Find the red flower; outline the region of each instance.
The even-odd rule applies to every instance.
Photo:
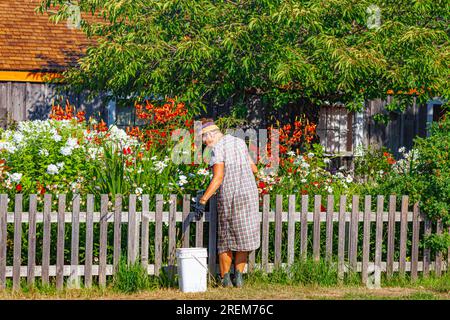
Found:
[[[266,184],[262,181],[260,181],[258,185],[260,189],[261,187],[263,190],[266,186]]]
[[[326,209],[321,203],[321,212],[325,212],[326,210]]]
[[[23,191],[22,190],[22,188],[21,184],[18,184],[16,187],[16,191],[19,192]]]
[[[124,155],[128,155],[132,153],[132,151],[130,147],[126,148],[123,148],[123,153]]]

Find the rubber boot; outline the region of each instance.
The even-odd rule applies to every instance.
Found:
[[[239,272],[241,271],[236,270],[235,275],[235,286],[239,288],[241,288],[244,284],[243,277],[243,273]]]
[[[232,287],[233,285],[231,279],[230,272],[226,273],[225,273],[223,278],[222,279],[222,286],[225,287]]]

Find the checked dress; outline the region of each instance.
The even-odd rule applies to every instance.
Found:
[[[212,147],[210,165],[223,162],[224,164],[224,176],[223,181],[219,189],[217,200],[218,224],[218,243],[217,248],[219,254],[227,251],[252,251],[260,247],[260,240],[259,205],[259,197],[256,182],[251,167],[249,159],[249,155],[246,143],[242,139],[226,134]]]

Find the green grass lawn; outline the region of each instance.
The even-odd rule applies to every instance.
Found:
[[[211,281],[207,291],[202,293],[183,293],[177,288],[176,281],[170,281],[164,271],[160,277],[148,276],[139,264],[133,265],[121,264],[114,278],[110,278],[106,288],[102,290],[98,287],[79,289],[65,289],[61,291],[57,291],[54,285],[48,286],[41,286],[38,281],[34,287],[28,287],[24,278],[22,284],[22,290],[14,292],[9,278],[7,289],[0,293],[0,299],[196,299],[213,300],[220,299],[233,300],[296,299],[325,299],[366,300],[379,299],[402,300],[430,300],[441,299],[450,300],[450,273],[444,273],[441,277],[437,277],[432,274],[426,278],[421,277],[415,281],[411,281],[407,275],[403,277],[396,275],[388,280],[383,274],[381,289],[367,289],[361,282],[360,274],[346,274],[345,278],[339,281],[334,267],[324,262],[305,261],[294,265],[289,269],[275,269],[270,275],[258,270],[245,276],[245,286],[241,288],[221,288],[215,281]]]
[[[186,299],[215,300],[219,299],[234,300],[263,300],[267,299],[286,300],[309,300],[313,299],[318,300],[324,299],[331,300],[382,300],[386,299],[393,300],[450,300],[450,293],[437,291],[430,288],[423,288],[417,287],[413,288],[403,287],[384,287],[380,289],[368,289],[364,287],[348,286],[341,286],[329,287],[276,284],[249,284],[242,288],[228,288],[212,287],[208,288],[207,292],[199,293],[183,293],[174,288],[169,288],[149,290],[144,290],[128,294],[116,291],[111,288],[104,290],[98,288],[86,289],[69,289],[59,292],[53,289],[45,291],[34,289],[26,291],[13,292],[9,289],[0,293],[0,299],[97,299],[101,300],[106,299]]]

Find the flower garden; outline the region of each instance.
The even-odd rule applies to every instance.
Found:
[[[1,178],[0,193],[9,195],[8,211],[14,211],[14,195],[19,194],[37,194],[38,211],[44,210],[44,194],[67,194],[66,206],[71,207],[74,195],[81,194],[80,203],[83,209],[86,205],[86,194],[94,194],[98,200],[103,193],[109,196],[108,211],[114,211],[113,200],[117,194],[124,195],[122,209],[128,210],[128,195],[135,195],[138,201],[136,209],[140,210],[145,193],[153,200],[158,193],[164,196],[164,204],[169,204],[169,194],[176,194],[181,207],[184,194],[195,195],[207,186],[212,176],[208,163],[208,150],[203,151],[203,161],[193,161],[196,154],[194,119],[184,104],[174,99],[168,98],[162,101],[148,101],[134,106],[137,117],[143,121],[145,125],[121,129],[114,125],[108,127],[103,120],[86,119],[84,112],[76,110],[68,101],[65,106],[54,105],[48,120],[23,121],[1,133],[0,151],[1,159]],[[270,195],[270,206],[275,205],[275,195],[322,196],[321,212],[327,211],[327,199],[331,194],[334,198],[334,211],[339,210],[339,201],[341,194],[347,196],[347,210],[352,211],[352,195],[371,195],[374,199],[378,195],[397,195],[397,208],[403,195],[408,195],[410,207],[418,201],[423,212],[434,221],[440,220],[447,229],[449,221],[450,185],[449,165],[450,121],[448,117],[434,124],[428,138],[416,138],[413,150],[399,149],[401,157],[397,160],[389,150],[371,148],[358,150],[359,155],[355,157],[354,169],[333,166],[333,158],[326,156],[321,145],[317,143],[316,124],[309,122],[305,116],[285,125],[275,124],[268,129],[279,129],[279,155],[273,154],[270,142],[263,153],[259,152],[257,182],[261,203],[264,195]],[[446,256],[450,241],[449,233],[439,233],[424,236],[420,245],[431,249],[433,255],[443,251]],[[181,155],[189,160],[181,164],[173,161],[172,156],[180,140],[183,146],[193,147],[190,153],[182,150]],[[27,261],[27,247],[29,240],[25,229],[22,238],[21,260]],[[13,265],[14,244],[10,239],[7,243],[7,265]],[[169,239],[163,238],[163,263],[167,263]],[[100,253],[99,247],[93,247],[93,262],[98,264]],[[269,229],[269,241],[274,242],[276,230],[272,224]],[[83,226],[80,230],[82,239],[79,246],[84,246],[87,229]],[[268,171],[274,158],[280,162],[276,171]],[[106,253],[108,264],[113,261],[113,250],[109,247]],[[358,243],[363,244],[363,226],[359,224]],[[9,224],[7,233],[11,240],[14,233],[14,225]],[[53,243],[57,241],[56,224],[50,235]],[[218,119],[223,131],[233,128]],[[271,262],[275,256],[273,248],[269,248],[268,257]],[[309,201],[307,210],[314,211],[315,201]],[[107,236],[110,243],[115,239],[111,228]],[[39,224],[36,229],[40,239],[44,227]],[[40,242],[37,248],[37,257],[41,257],[43,253]],[[69,252],[64,252],[63,259],[67,264],[70,260]],[[50,263],[57,261],[56,252],[51,252]],[[156,229],[149,232],[150,239],[156,238]],[[52,207],[58,206],[58,197],[53,197]],[[68,242],[71,238],[69,232],[65,232],[64,241]],[[29,198],[25,196],[23,206],[28,209]],[[383,239],[382,251],[386,252],[388,243]],[[151,248],[149,258],[154,260],[156,252]],[[180,245],[181,235],[176,234],[176,246]],[[283,206],[288,207],[288,197],[283,197]],[[320,238],[326,239],[326,231],[322,228]],[[150,201],[150,210],[155,210],[155,201]],[[80,263],[86,262],[86,257],[83,253],[80,257]],[[284,260],[287,252],[285,243],[282,248]],[[94,237],[99,237],[98,225],[94,230]],[[300,201],[296,201],[296,211],[301,210]],[[95,210],[100,210],[100,203],[95,202]],[[163,233],[168,233],[168,226],[163,226]],[[407,251],[411,250],[413,244],[407,243]],[[261,250],[256,256],[258,262],[261,258]],[[410,239],[414,230],[407,230]],[[194,234],[190,234],[190,242],[194,241]],[[251,152],[259,151],[250,145]],[[173,286],[170,279],[165,285]],[[359,260],[363,252],[357,252]],[[165,281],[164,275],[158,281]],[[182,138],[171,139],[174,135]],[[287,235],[284,229],[282,238]],[[388,205],[385,201],[385,211]]]
[[[135,105],[136,115],[144,122],[144,126],[120,129],[115,126],[107,127],[103,120],[85,119],[85,112],[77,112],[71,104],[53,106],[49,119],[22,122],[3,132],[0,145],[1,167],[0,193],[5,193],[12,197],[15,193],[38,194],[38,203],[42,203],[44,193],[70,195],[91,193],[95,195],[108,194],[111,200],[116,194],[128,195],[135,194],[139,197],[143,194],[148,194],[152,197],[157,194],[195,194],[206,187],[212,175],[205,161],[199,163],[175,164],[170,158],[176,143],[171,140],[171,133],[185,129],[187,133],[193,133],[193,117],[183,103],[167,97],[164,101],[146,102]],[[332,160],[324,155],[320,144],[314,143],[316,136],[316,124],[310,123],[305,117],[279,127],[280,154],[278,170],[271,174],[266,173],[263,160],[258,162],[259,172],[256,179],[260,194],[308,195],[322,195],[324,200],[321,210],[325,211],[325,195],[333,194],[337,200],[340,195],[371,195],[408,194],[413,201],[420,201],[422,209],[431,217],[449,224],[450,183],[449,168],[450,119],[444,119],[432,127],[430,137],[416,139],[415,147],[407,152],[401,147],[402,158],[396,160],[388,150],[382,149],[359,150],[359,156],[355,157],[354,170],[331,167]],[[445,248],[449,240],[447,236],[440,236],[440,247]],[[194,146],[193,136],[183,136],[192,139],[190,143]]]
[[[108,128],[103,120],[85,119],[85,112],[76,112],[69,102],[64,106],[54,105],[48,120],[23,121],[1,133],[0,151],[1,161],[0,173],[1,179],[0,192],[12,196],[16,193],[39,194],[38,201],[42,201],[44,193],[61,194],[107,194],[111,196],[136,194],[138,198],[142,195],[195,194],[206,187],[212,174],[208,168],[206,160],[201,163],[175,164],[170,157],[176,143],[170,139],[173,132],[185,129],[187,133],[193,133],[193,116],[189,114],[184,104],[169,98],[164,101],[135,104],[136,115],[145,122],[144,126],[121,129],[113,125]],[[449,221],[449,144],[450,120],[444,119],[433,127],[429,138],[416,140],[415,147],[407,153],[403,147],[399,151],[403,156],[396,160],[387,149],[375,149],[359,150],[359,156],[355,157],[354,170],[331,167],[332,159],[324,155],[321,145],[313,142],[316,137],[316,125],[303,118],[279,127],[279,169],[268,175],[264,169],[272,164],[259,160],[257,182],[260,194],[304,194],[335,195],[336,199],[340,195],[369,194],[373,195],[408,194],[416,201],[422,199],[422,205],[430,216]],[[194,147],[192,157],[195,151],[193,136],[188,135]],[[270,144],[267,150],[270,156]]]

